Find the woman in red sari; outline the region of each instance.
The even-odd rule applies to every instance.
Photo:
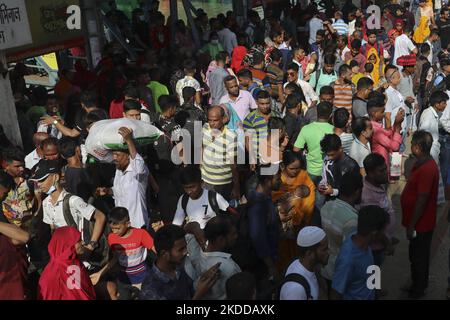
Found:
[[[86,269],[77,256],[83,252],[81,241],[81,234],[75,227],[61,227],[55,231],[49,244],[48,249],[50,257],[50,261],[42,273],[39,281],[38,296],[38,300],[95,300],[96,297],[94,289]]]
[[[8,223],[2,212],[0,210],[0,300],[22,300],[26,298],[26,284],[28,263],[24,246],[29,241],[29,234],[25,231],[13,224]],[[3,179],[2,183],[8,178],[6,173],[0,171],[0,179]],[[0,193],[0,205],[4,194]],[[1,183],[0,188],[7,189]],[[13,182],[11,178],[11,185]]]

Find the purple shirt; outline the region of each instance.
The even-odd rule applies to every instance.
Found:
[[[383,187],[376,186],[368,182],[365,177],[363,184],[362,197],[360,207],[371,205],[375,205],[380,207],[384,209],[389,215],[390,220],[385,230],[386,236],[390,239],[394,236],[396,220],[395,216],[395,212],[389,199],[387,192],[387,186],[381,186]]]
[[[248,91],[240,90],[237,99],[233,101],[228,94],[223,96],[220,100],[220,104],[224,104],[229,103],[231,104],[241,120],[243,122],[246,117],[252,110],[257,109],[257,106],[255,101],[251,94]]]

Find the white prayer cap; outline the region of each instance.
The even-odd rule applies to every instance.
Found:
[[[326,237],[325,233],[321,228],[313,226],[307,226],[300,230],[298,234],[297,241],[297,245],[301,247],[310,247],[319,243]]]

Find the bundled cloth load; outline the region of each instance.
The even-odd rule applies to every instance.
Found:
[[[161,130],[150,124],[142,121],[123,118],[118,119],[109,119],[96,122],[90,129],[85,145],[87,153],[102,162],[113,162],[112,150],[125,150],[128,148],[122,137],[118,132],[120,127],[127,127],[133,131],[133,139],[137,147],[150,144],[157,140],[162,134]]]

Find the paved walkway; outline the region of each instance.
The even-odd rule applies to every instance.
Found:
[[[381,299],[407,299],[407,294],[400,289],[409,283],[410,279],[410,268],[408,254],[408,247],[409,243],[406,237],[406,230],[401,224],[400,195],[406,183],[404,176],[397,183],[390,185],[388,192],[390,194],[397,217],[396,237],[401,241],[397,246],[394,256],[387,257],[382,268],[382,276],[381,283],[382,289],[387,290],[389,294]],[[437,225],[433,235],[429,282],[429,286],[424,299],[440,300],[445,299],[448,282],[447,280],[450,275],[449,268],[449,250],[450,246],[449,225],[447,218],[448,208],[442,205],[438,208],[437,221]]]

